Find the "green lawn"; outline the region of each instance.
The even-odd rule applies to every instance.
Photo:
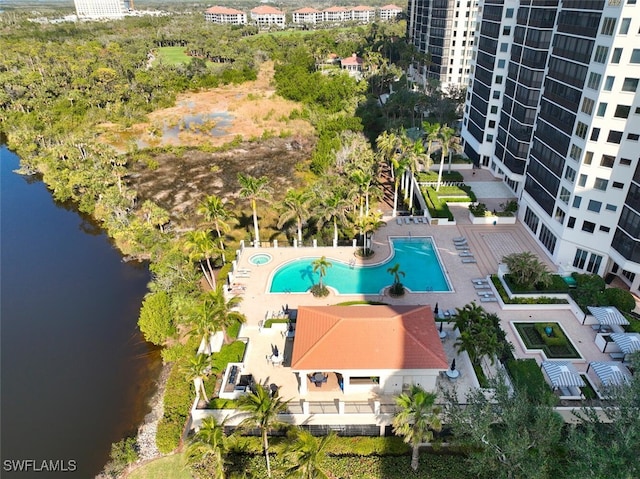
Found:
[[[174,65],[186,63],[189,63],[191,59],[188,55],[185,54],[185,47],[179,46],[174,47],[161,47],[157,49],[157,54],[158,60],[162,60],[162,62],[170,65]]]
[[[193,479],[192,476],[185,467],[181,454],[174,454],[150,462],[138,468],[128,475],[126,479]]]

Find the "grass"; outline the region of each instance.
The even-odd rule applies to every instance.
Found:
[[[174,454],[151,461],[136,469],[126,476],[127,479],[193,479],[193,477],[186,468],[181,454]]]
[[[185,47],[181,46],[177,46],[175,47],[161,47],[157,49],[157,54],[158,60],[160,60],[164,63],[170,65],[177,65],[191,62],[191,58],[185,52]]]
[[[596,392],[591,385],[586,375],[587,374],[581,374],[586,385],[586,386],[580,388],[581,391],[585,398],[586,399],[597,399],[598,397],[597,393]]]
[[[547,398],[555,397],[551,392],[545,380],[542,372],[535,359],[515,359],[507,361],[506,366],[515,386],[522,392],[526,394],[533,400],[543,402]]]
[[[516,322],[514,325],[516,329],[527,349],[537,349],[542,350],[548,359],[579,359],[581,357],[569,341],[557,323],[545,323],[542,325],[535,323],[522,323]],[[545,334],[540,334],[539,329],[547,325],[551,326],[553,329],[552,337],[545,341]]]

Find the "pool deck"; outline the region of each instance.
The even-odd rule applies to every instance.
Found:
[[[534,358],[539,362],[544,359],[539,352],[528,352],[524,350],[511,324],[512,321],[558,321],[584,359],[573,362],[579,371],[585,372],[589,361],[611,360],[609,356],[600,352],[594,343],[595,333],[590,326],[581,324],[570,310],[563,309],[542,311],[503,311],[497,302],[479,302],[478,291],[470,279],[485,277],[496,272],[499,262],[504,255],[526,251],[533,251],[548,265],[551,272],[556,270],[544,252],[519,223],[512,225],[482,225],[462,224],[455,226],[436,226],[425,224],[397,224],[396,218],[385,218],[386,225],[375,232],[372,243],[375,255],[367,260],[354,255],[354,248],[348,247],[260,248],[246,247],[239,257],[237,269],[247,271],[243,276],[233,279],[240,287],[243,300],[239,310],[246,315],[247,320],[239,335],[249,339],[244,374],[253,374],[255,380],[265,384],[276,383],[280,388],[280,396],[297,404],[299,399],[297,379],[288,366],[291,356],[292,341],[276,328],[265,330],[259,327],[262,321],[286,307],[296,309],[302,305],[334,305],[340,302],[358,300],[382,301],[395,305],[438,305],[440,310],[455,309],[476,300],[489,313],[497,313],[508,338],[514,345],[515,356],[519,358]],[[363,265],[384,262],[390,256],[389,236],[432,236],[440,258],[453,290],[449,292],[408,293],[398,299],[379,294],[367,295],[357,294],[339,295],[332,291],[326,298],[316,298],[309,293],[268,293],[270,277],[279,266],[286,262],[304,257],[320,257]],[[454,346],[457,331],[452,331],[452,324],[446,322],[444,328],[448,335],[442,342],[449,362],[455,358],[461,377],[453,384],[445,378],[438,379],[443,388],[456,387],[459,399],[463,400],[469,390],[478,386],[467,353],[458,354]],[[342,396],[339,388],[325,387],[311,390],[303,397],[307,401],[327,404],[341,397],[349,401],[372,401],[372,394]],[[464,235],[477,263],[463,264],[452,239]],[[269,253],[273,259],[267,265],[253,265],[247,260],[256,253]],[[274,366],[268,359],[274,346],[285,353],[284,365]],[[393,403],[393,398],[379,397],[384,404]]]

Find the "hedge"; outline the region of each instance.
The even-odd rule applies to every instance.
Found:
[[[163,400],[164,406],[164,413],[158,424],[156,436],[156,443],[160,452],[164,454],[170,453],[178,447],[183,429],[189,414],[192,399],[194,395],[191,382],[187,380],[183,370],[186,360],[184,358],[175,362],[167,380],[165,392]]]
[[[563,346],[568,345],[568,340],[562,331],[557,323],[535,323],[535,328],[541,337],[543,342],[548,346]],[[548,336],[545,330],[546,327],[552,327],[552,335]]]
[[[567,304],[568,302],[566,299],[554,298],[542,296],[538,297],[517,297],[510,299],[498,275],[493,275],[491,275],[491,280],[502,300],[506,304]]]

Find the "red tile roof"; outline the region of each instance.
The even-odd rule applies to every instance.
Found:
[[[206,10],[206,13],[217,14],[227,14],[232,15],[243,14],[244,12],[235,9],[219,6],[214,6]]]
[[[293,13],[303,14],[316,13],[314,14],[321,13],[320,11],[314,8],[308,7],[304,7],[306,8],[302,8],[295,11]]]
[[[346,8],[337,6],[331,6],[333,7],[329,7],[323,10],[325,12],[346,12],[347,10]]]
[[[382,10],[396,10],[401,11],[402,9],[394,4],[388,4],[390,5],[386,5],[380,8]]]
[[[354,54],[350,57],[348,57],[341,59],[341,64],[344,65],[361,65],[365,62],[362,58],[358,57]]]
[[[285,14],[281,11],[273,7],[269,6],[260,6],[252,9],[251,12],[255,14],[265,15],[269,14],[276,15],[283,15]]]
[[[430,306],[301,306],[298,311],[291,366],[295,370],[366,369],[433,369],[446,370],[448,366],[447,358],[442,346]]]
[[[360,5],[359,6],[353,7],[349,10],[354,11],[374,11],[374,8],[372,7]]]

